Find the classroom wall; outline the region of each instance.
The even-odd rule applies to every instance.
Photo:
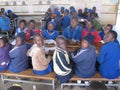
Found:
[[[6,9],[6,10],[10,9],[14,11],[14,12],[20,16],[20,20],[21,19],[23,18],[27,20],[31,19],[35,19],[38,22],[40,22],[43,17],[45,11],[50,7],[56,7],[60,8],[62,6],[66,6],[64,7],[69,8],[71,6],[75,6],[76,9],[82,8],[83,10],[85,7],[92,8],[94,6],[98,7],[97,8],[97,12],[99,13],[100,20],[102,24],[108,24],[106,23],[115,24],[116,22],[117,14],[118,4],[118,0],[0,0],[0,5],[1,9],[2,7]]]

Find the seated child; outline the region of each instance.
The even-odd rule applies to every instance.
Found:
[[[63,19],[62,17],[61,24],[61,30],[63,30],[64,31],[66,27],[68,27],[70,25],[70,21],[69,10],[67,9],[65,9]]]
[[[0,30],[5,31],[5,30],[10,31],[11,30],[10,23],[10,19],[6,16],[5,15],[3,12],[0,12]]]
[[[100,53],[98,59],[98,61],[100,65],[99,70],[101,75],[105,78],[114,79],[114,78],[118,78],[120,75],[120,65],[119,67],[120,61],[120,45],[114,42],[114,41],[117,37],[117,33],[115,31],[111,30],[105,35],[104,40],[105,44],[101,47]]]
[[[3,37],[1,37],[0,40],[0,71],[4,71],[8,69],[8,66],[10,62],[9,52],[11,48],[11,46],[8,42],[7,38]]]
[[[93,45],[94,36],[90,34],[87,35],[87,36],[83,38],[81,48],[78,52],[75,51],[71,53],[71,55],[72,59],[75,64],[74,67],[75,65],[74,71],[75,69],[75,74],[78,76],[83,78],[87,78],[91,77],[95,74],[95,70],[96,56],[95,49]]]
[[[34,45],[28,50],[27,55],[31,57],[32,59],[33,73],[38,75],[42,75],[41,76],[49,73],[52,72],[52,65],[51,64],[53,63],[50,63],[52,57],[49,55],[48,56],[46,59],[45,52],[42,47],[43,45],[42,46],[43,41],[42,43],[42,38],[40,34],[36,33],[33,38],[34,42]]]
[[[86,24],[86,29],[85,27],[82,31],[82,38],[84,38],[87,34],[91,33],[94,37],[94,43],[97,43],[101,41],[101,38],[98,33],[93,27],[93,22],[91,21],[87,21]]]
[[[40,33],[40,35],[42,31],[38,29],[37,29],[35,25],[36,25],[36,22],[34,20],[30,20],[28,24],[28,27],[26,31],[26,40],[29,41],[27,40],[32,39],[34,34],[36,33]]]
[[[107,24],[104,28],[104,29],[100,31],[99,36],[100,34],[102,41],[104,38],[105,34],[109,32],[111,29],[112,31],[113,26],[111,24]],[[119,44],[118,40],[117,39],[113,42],[115,42]]]
[[[72,43],[76,43],[76,42],[81,40],[82,36],[82,29],[78,24],[78,18],[76,17],[72,17],[71,21],[71,25],[66,28],[63,33],[64,36],[70,41],[72,42],[70,43],[74,42]]]
[[[9,53],[11,61],[9,67],[10,71],[16,73],[18,73],[22,71],[27,69],[28,67],[28,58],[26,54],[27,52],[27,48],[28,48],[26,43],[25,42],[25,33],[21,32],[23,33],[19,33],[16,37],[16,45],[15,46]]]
[[[88,90],[108,90],[106,85],[101,82],[93,81],[92,81],[87,89]]]
[[[26,25],[26,21],[25,20],[21,20],[19,23],[19,27],[16,29],[15,36],[16,36],[21,32],[27,33],[26,32],[26,28],[27,30]]]
[[[59,34],[59,33],[56,29],[55,31],[56,23],[52,21],[51,20],[48,24],[48,29],[43,31],[42,34],[43,38],[46,39],[51,39],[55,40],[56,38]]]
[[[56,39],[57,47],[54,52],[53,57],[53,65],[54,71],[56,75],[56,78],[62,83],[68,82],[69,80],[73,75],[72,66],[71,66],[68,54],[66,50],[67,49],[66,44],[67,46],[66,39],[63,37],[65,36],[58,36]]]

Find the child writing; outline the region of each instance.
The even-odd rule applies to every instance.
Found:
[[[70,62],[68,54],[66,50],[68,48],[66,47],[67,43],[66,40],[64,36],[58,36],[56,39],[57,47],[54,52],[53,57],[53,65],[54,71],[56,75],[56,78],[62,83],[68,82],[69,80],[73,75],[72,66],[71,67]]]
[[[15,46],[9,53],[11,61],[9,67],[10,71],[16,73],[18,73],[22,71],[27,69],[28,67],[28,58],[26,54],[27,52],[27,48],[28,48],[26,43],[25,42],[25,33],[21,32],[23,33],[19,33],[16,37],[16,42]]]
[[[93,45],[94,36],[90,34],[88,34],[82,41],[81,49],[77,52],[75,51],[71,53],[71,55],[72,59],[75,64],[74,67],[75,65],[74,71],[75,69],[75,74],[80,77],[84,78],[88,78],[93,76],[95,74],[95,70],[96,56],[95,49]]]
[[[117,33],[115,31],[111,30],[106,34],[105,35],[104,40],[105,44],[101,47],[100,53],[98,59],[98,61],[100,65],[99,70],[101,75],[105,78],[114,79],[114,78],[118,78],[120,75],[120,69],[119,65],[120,61],[120,45],[114,42],[115,41],[117,37]]]
[[[8,66],[10,62],[9,52],[11,48],[11,46],[8,42],[7,38],[3,37],[1,37],[0,40],[0,71],[4,71],[8,69]]]
[[[27,55],[31,57],[32,59],[33,73],[39,75],[44,75],[50,73],[52,70],[52,65],[51,64],[53,63],[50,63],[52,57],[49,55],[48,56],[46,59],[45,52],[42,47],[43,45],[42,38],[40,34],[36,33],[33,38],[34,42],[34,45],[28,50]]]

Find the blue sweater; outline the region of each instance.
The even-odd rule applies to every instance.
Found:
[[[83,78],[87,78],[91,77],[95,74],[95,70],[96,56],[95,50],[94,46],[91,46],[86,49],[80,49],[80,51],[79,52],[75,54],[74,52],[72,53],[71,54],[72,59],[75,64],[74,67],[75,65],[75,70],[74,70],[76,75]]]
[[[25,44],[23,45],[22,45],[18,47],[13,48],[9,53],[11,61],[10,64],[9,68],[11,72],[18,73],[22,71],[27,69],[28,67],[28,58],[26,54],[27,52],[27,45]]]
[[[55,40],[56,38],[59,34],[59,32],[55,30],[54,29],[52,34],[51,34],[47,31],[49,30],[44,30],[42,33],[43,38],[47,39],[51,39]]]
[[[100,65],[99,70],[101,74],[103,77],[111,79],[116,78],[120,76],[120,69],[119,65],[120,59],[120,47],[117,43],[113,42],[110,42],[106,44],[101,47],[100,53],[98,59],[98,61]]]
[[[9,30],[7,31],[11,30],[10,23],[10,19],[7,17],[3,18],[5,17],[0,17],[0,30]]]
[[[64,36],[68,39],[73,39],[77,41],[80,41],[82,37],[82,29],[78,24],[73,30],[71,27],[71,25],[67,27],[63,33]]]

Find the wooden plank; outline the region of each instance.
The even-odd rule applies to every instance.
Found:
[[[3,72],[0,72],[1,75],[9,76],[13,76],[16,77],[17,76],[23,78],[29,78],[36,79],[49,80],[55,80],[55,74],[52,72],[48,74],[43,76],[37,75],[34,74],[32,70],[33,69],[29,69],[24,71],[23,71],[19,73],[13,73],[8,70]]]

